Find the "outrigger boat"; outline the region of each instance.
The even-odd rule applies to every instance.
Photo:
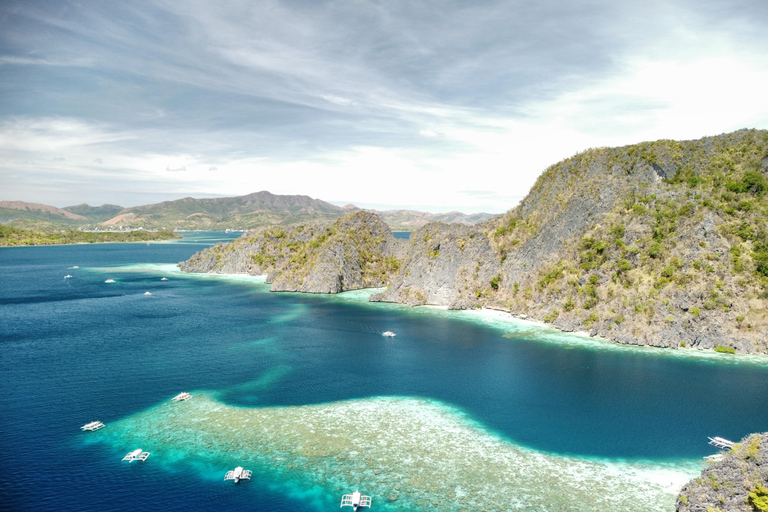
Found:
[[[355,512],[362,507],[371,507],[372,498],[370,496],[362,495],[359,491],[355,490],[352,494],[346,494],[342,496],[340,508],[346,506],[351,506]]]
[[[715,438],[709,437],[709,444],[716,447],[720,449],[730,449],[734,447],[735,443],[726,439],[719,437],[713,437]]]
[[[139,448],[127,454],[122,460],[130,463],[137,460],[144,461],[150,456],[150,452],[144,452]]]
[[[190,393],[186,392],[182,392],[173,398],[172,401],[176,402],[189,400],[192,396]]]
[[[390,337],[395,337],[396,335],[394,332],[390,331],[386,331],[382,333],[383,336]]]
[[[250,479],[252,472],[251,470],[246,470],[239,466],[232,470],[228,471],[225,475],[224,480],[234,480],[235,483],[237,483],[242,479]]]
[[[105,425],[100,421],[93,421],[81,427],[81,430],[86,431],[95,431],[105,427]]]

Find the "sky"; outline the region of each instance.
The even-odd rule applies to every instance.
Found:
[[[657,139],[694,139],[744,128],[768,128],[768,0],[513,0],[491,1],[146,0],[120,2],[4,0],[0,4],[0,199],[45,203],[60,207],[82,203],[132,206],[186,197],[236,196],[264,190],[277,194],[301,194],[338,204],[373,208],[502,213],[516,205],[548,166],[591,147],[618,146]]]

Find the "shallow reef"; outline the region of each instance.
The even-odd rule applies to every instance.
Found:
[[[247,408],[228,406],[206,393],[195,393],[191,400],[181,403],[166,403],[111,424],[90,439],[108,443],[116,449],[129,450],[139,447],[152,453],[151,463],[173,464],[181,460],[230,469],[238,464],[254,471],[254,479],[263,476],[288,488],[319,489],[327,503],[356,488],[372,496],[378,510],[527,511],[571,510],[588,511],[616,510],[649,512],[673,509],[679,487],[701,468],[694,462],[668,463],[599,461],[551,455],[520,447],[486,430],[458,410],[436,401],[413,398],[375,398],[306,406]]]

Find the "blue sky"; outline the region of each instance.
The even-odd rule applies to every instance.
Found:
[[[5,1],[0,4],[0,200],[20,200],[64,206],[80,203],[134,205],[184,197],[234,196],[264,190],[279,194],[303,194],[337,203],[385,209],[404,207],[431,211],[504,212],[522,198],[545,167],[590,147],[621,145],[664,138],[689,139],[745,128],[768,128],[768,3],[764,0],[650,0],[617,2],[600,0],[488,1],[136,1]]]

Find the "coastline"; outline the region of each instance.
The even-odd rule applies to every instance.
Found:
[[[382,288],[366,288],[333,294],[297,292],[273,292],[283,294],[294,293],[298,294],[364,304],[374,307],[391,307],[417,314],[434,314],[447,315],[465,321],[481,323],[488,327],[498,329],[503,337],[511,339],[523,338],[560,346],[582,347],[595,350],[613,350],[671,357],[683,357],[719,363],[768,365],[768,355],[760,354],[724,354],[700,348],[674,348],[618,343],[599,336],[594,336],[585,331],[564,331],[535,318],[523,318],[499,309],[486,308],[462,310],[452,310],[445,306],[434,305],[412,306],[406,304],[385,302],[369,302],[368,298],[375,293],[381,292]],[[157,271],[187,278],[208,279],[222,279],[265,286],[266,275],[201,273],[182,272],[177,264],[143,264],[120,267],[102,267],[101,271],[114,271],[120,269],[124,271],[153,269]]]

